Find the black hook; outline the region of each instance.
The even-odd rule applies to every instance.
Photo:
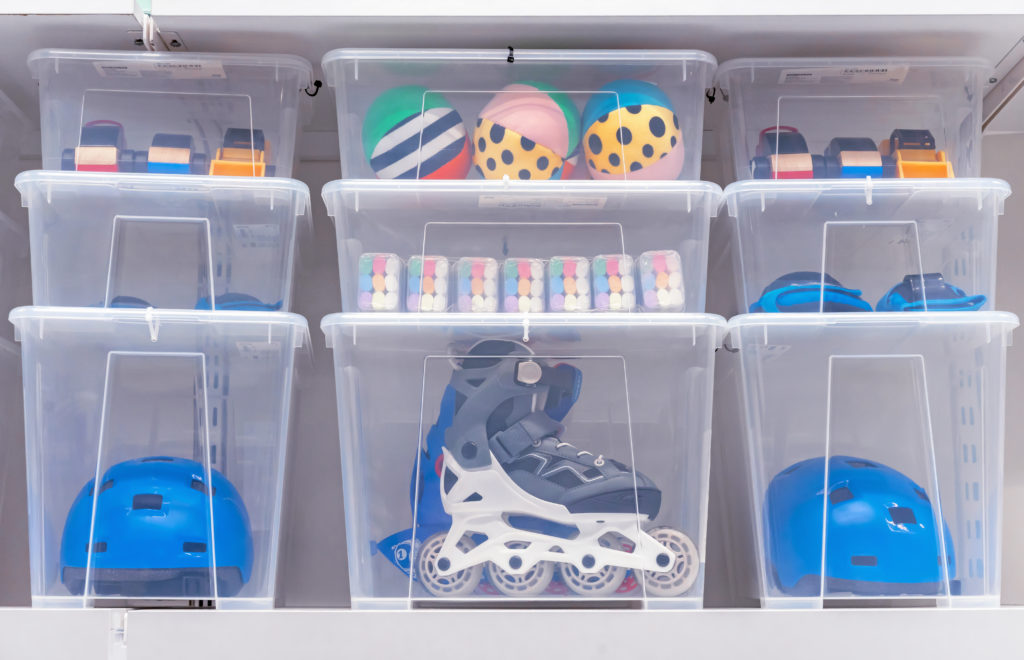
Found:
[[[705,95],[709,104],[713,104],[716,100],[717,88],[713,87],[705,90]]]
[[[304,90],[307,95],[311,97],[315,97],[318,93],[323,83],[319,80],[314,80],[313,83],[314,90],[311,94],[308,87]]]
[[[514,63],[514,50],[512,46],[508,46],[508,51],[507,62],[510,63]]]

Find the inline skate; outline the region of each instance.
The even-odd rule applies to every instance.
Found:
[[[544,592],[558,573],[565,586],[575,594],[600,597],[616,593],[631,570],[642,574],[648,596],[678,596],[691,589],[697,578],[700,562],[696,546],[683,532],[662,525],[640,530],[641,523],[653,523],[661,506],[661,492],[649,478],[616,460],[579,449],[562,439],[566,427],[561,423],[579,396],[582,373],[570,364],[550,365],[519,342],[487,339],[476,344],[465,357],[457,359],[441,412],[447,416],[437,468],[440,502],[451,526],[417,542],[414,573],[417,580],[434,596],[464,597],[474,592],[487,571],[486,580],[505,596],[537,596]],[[436,444],[441,428],[437,425],[431,431]]]

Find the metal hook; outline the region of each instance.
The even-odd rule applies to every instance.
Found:
[[[314,90],[311,94],[308,87],[304,90],[307,95],[311,97],[315,97],[318,93],[322,85],[322,81],[318,80],[314,80],[313,83]]]
[[[514,50],[512,46],[508,46],[508,51],[507,62],[510,63],[514,63]]]

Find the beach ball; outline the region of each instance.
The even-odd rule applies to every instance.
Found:
[[[507,175],[512,179],[568,179],[576,159],[576,151],[579,140],[579,122],[575,107],[567,95],[556,92],[546,84],[534,82],[519,82],[507,86],[497,93],[483,109],[477,119],[473,137],[473,163],[484,178],[500,179]]]
[[[583,112],[583,155],[591,176],[596,179],[658,179],[669,180],[678,178],[684,165],[684,149],[679,120],[667,95],[657,86],[649,82],[626,79],[606,84],[588,100]]]
[[[404,86],[391,89],[380,95],[370,106],[363,123],[362,139],[365,156],[378,177],[384,179],[463,179],[469,171],[470,155],[466,129],[459,114],[442,95],[421,86]]]

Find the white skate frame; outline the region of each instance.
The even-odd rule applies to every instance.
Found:
[[[474,470],[463,469],[444,447],[444,467],[456,476],[457,480],[448,494],[444,492],[443,478],[440,486],[443,508],[452,518],[452,525],[439,552],[438,560],[447,559],[449,564],[445,570],[437,569],[439,575],[446,576],[485,562],[492,562],[511,574],[524,574],[543,560],[571,564],[584,574],[593,574],[610,565],[655,572],[666,572],[674,568],[674,553],[640,528],[641,520],[648,520],[637,513],[571,513],[565,506],[532,496],[514,483],[492,454],[490,466]],[[542,519],[577,528],[580,533],[573,539],[563,539],[513,527],[505,520],[508,515],[523,515]],[[607,533],[617,533],[633,542],[633,552],[602,546],[598,540]],[[465,552],[456,546],[463,536],[486,535],[486,540]],[[657,564],[657,557],[665,553],[671,560],[664,566]],[[583,566],[582,559],[589,555],[595,560],[590,567]],[[512,557],[519,557],[522,563],[514,568],[509,563]],[[525,543],[527,547],[509,548],[506,543]],[[480,500],[465,502],[473,493],[480,494]]]

